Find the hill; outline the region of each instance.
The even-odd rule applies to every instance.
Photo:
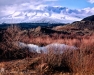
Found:
[[[85,35],[89,34],[89,35],[93,33],[94,29],[94,21],[75,21],[77,22],[73,22],[73,23],[62,26],[59,26],[53,27],[53,30],[60,31],[66,31],[72,34],[81,35]]]
[[[94,21],[94,15],[90,16],[89,16],[83,19],[82,21]]]

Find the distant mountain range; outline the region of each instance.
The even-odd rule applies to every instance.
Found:
[[[80,10],[76,9],[70,9],[65,7],[57,6],[45,6],[43,7],[41,6],[37,9],[38,8],[25,10],[19,12],[17,11],[16,11],[12,14],[4,16],[3,15],[1,21],[3,21],[5,23],[19,23],[24,22],[29,23],[27,22],[34,23],[72,23],[74,21],[79,21],[86,17],[86,16],[90,16],[92,13],[89,11],[88,11],[85,9]]]
[[[48,23],[14,23],[6,24],[8,23],[4,23],[0,24],[0,31],[2,29],[6,29],[8,27],[12,25],[16,25],[20,27],[22,29],[28,29],[35,28],[39,26],[44,27],[53,28],[51,27],[62,25],[62,26],[66,24],[62,23],[56,23],[52,24]]]
[[[8,23],[10,24],[4,23],[0,24],[0,29],[4,29],[11,25],[19,25],[21,28],[26,29],[30,28],[29,29],[31,28],[35,28],[39,26],[44,27],[48,27],[53,28],[51,27],[59,26],[68,25],[67,28],[69,25],[69,29],[71,27],[76,27],[77,29],[81,29],[88,28],[92,30],[94,27],[93,23],[94,25],[94,15],[86,17],[80,21],[75,21],[72,23],[71,24],[63,23],[55,22],[57,23],[53,22],[55,23],[48,23],[50,22],[46,23],[45,22],[45,19],[43,19],[44,21],[43,23],[40,23],[40,20],[39,22],[37,21],[39,23],[34,22],[36,23]],[[49,21],[53,21],[51,20],[49,19]],[[63,29],[60,27],[59,27],[59,28]],[[46,21],[47,21],[47,20],[46,19]]]

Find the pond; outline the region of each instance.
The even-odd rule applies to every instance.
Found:
[[[49,51],[53,51],[55,53],[59,52],[62,53],[66,50],[76,50],[78,48],[74,46],[65,45],[65,44],[54,43],[44,46],[41,47],[37,45],[31,44],[26,44],[22,42],[19,42],[19,47],[24,48],[28,48],[30,52],[44,53],[48,53]]]

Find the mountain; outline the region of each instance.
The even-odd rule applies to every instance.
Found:
[[[36,7],[34,10],[34,8],[30,8],[17,11],[16,11],[13,13],[8,15],[0,16],[0,20],[3,24],[3,22],[6,23],[19,23],[24,22],[29,23],[27,22],[36,23],[71,23],[75,21],[79,21],[83,19],[83,18],[92,14],[92,12],[88,11],[85,9],[80,10],[76,9],[70,9],[65,7],[59,6],[40,6]]]
[[[83,21],[94,21],[94,15],[87,17],[82,20]]]

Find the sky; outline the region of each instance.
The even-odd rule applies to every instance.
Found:
[[[41,18],[42,19],[46,18],[47,20],[47,18],[55,20],[70,22],[72,22],[76,20],[80,20],[83,19],[83,18],[94,14],[94,0],[0,0],[0,23],[6,22],[4,23],[19,22],[28,22],[35,21],[35,19],[39,19],[38,20]],[[58,8],[55,7],[60,7]],[[60,8],[62,7],[63,9]]]
[[[92,7],[90,8],[94,7],[94,3],[93,5],[94,1],[94,0],[58,0],[57,4],[63,6],[74,9],[81,9],[89,7]]]

